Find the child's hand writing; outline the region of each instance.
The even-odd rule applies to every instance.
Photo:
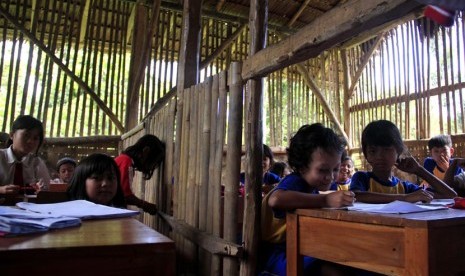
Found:
[[[328,206],[329,207],[333,208],[337,208],[347,206],[351,206],[355,200],[355,195],[353,192],[349,191],[335,191],[337,192],[330,193],[326,195],[326,202]]]
[[[409,194],[406,194],[405,199],[405,201],[413,203],[416,202],[420,201],[424,203],[430,203],[433,198],[433,194],[430,192],[426,190],[421,189]]]

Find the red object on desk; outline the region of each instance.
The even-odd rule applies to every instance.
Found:
[[[465,209],[465,198],[460,197],[456,197],[455,199],[454,197],[454,206],[453,204],[452,208],[459,209]]]

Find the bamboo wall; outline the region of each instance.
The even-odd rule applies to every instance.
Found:
[[[168,220],[175,231],[161,230],[176,241],[179,256],[178,262],[183,263],[178,268],[183,272],[201,271],[201,275],[210,275],[214,274],[233,275],[238,271],[238,259],[223,258],[222,255],[238,256],[237,234],[242,231],[242,203],[238,195],[238,189],[240,170],[241,141],[243,125],[242,117],[243,109],[242,103],[243,91],[241,80],[237,80],[239,64],[234,64],[232,74],[225,71],[208,78],[204,82],[186,89],[179,96],[177,102],[173,99],[156,114],[148,116],[140,129],[123,137],[123,149],[133,144],[144,134],[149,133],[156,135],[166,143],[166,157],[163,165],[150,180],[144,181],[137,172],[132,189],[136,195],[158,205],[162,216]],[[156,217],[143,213],[140,218],[145,223],[159,230],[164,224],[157,225]],[[199,241],[198,237],[190,232],[201,231],[196,235],[205,235],[205,241]],[[225,143],[228,143],[228,151],[224,151]],[[223,265],[224,271],[220,272]]]

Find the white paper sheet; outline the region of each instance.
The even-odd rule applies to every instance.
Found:
[[[431,211],[436,210],[447,209],[447,205],[420,204],[416,204],[403,201],[394,201],[387,204],[373,204],[356,202],[353,206],[346,207],[350,211],[357,211],[374,213],[397,214],[404,214],[409,213]]]
[[[66,216],[79,218],[84,220],[86,219],[113,218],[133,216],[139,214],[139,211],[130,210],[118,208],[97,204],[84,200],[74,200],[65,202],[49,204],[39,204],[24,202],[20,202],[16,204],[19,208],[39,213],[60,216]]]

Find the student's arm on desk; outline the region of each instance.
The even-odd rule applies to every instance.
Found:
[[[452,198],[457,196],[457,194],[454,190],[441,180],[439,179],[428,171],[422,166],[420,166],[416,160],[412,157],[408,157],[399,161],[396,165],[397,168],[408,173],[412,173],[418,176],[428,182],[435,192],[434,194],[434,198]]]
[[[429,203],[433,198],[431,193],[425,190],[418,190],[414,192],[407,194],[390,194],[378,193],[363,191],[354,191],[357,202],[372,203],[388,203],[396,200],[409,202],[414,203],[419,201]]]
[[[272,193],[268,201],[268,205],[273,208],[284,210],[290,210],[308,208],[337,207],[349,206],[353,204],[354,196],[352,192],[348,191],[338,191],[328,194],[312,194],[294,191],[277,189]]]

